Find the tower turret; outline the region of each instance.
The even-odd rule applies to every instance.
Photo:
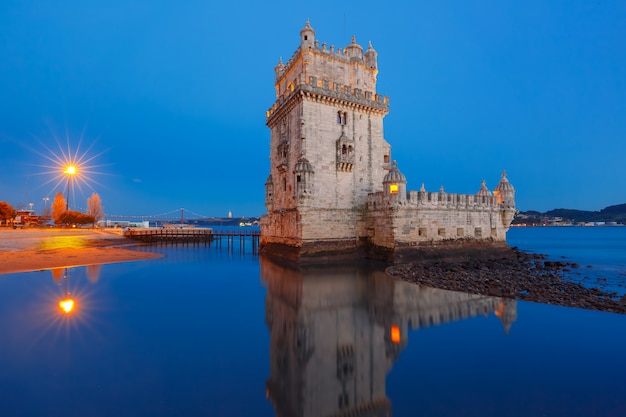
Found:
[[[385,195],[391,203],[403,202],[406,201],[406,177],[398,170],[396,161],[393,161],[392,165],[389,171],[385,176],[383,180],[383,186]]]
[[[307,19],[305,26],[300,32],[301,38],[301,44],[302,48],[311,48],[314,46],[315,36],[315,32],[310,25],[309,19]]]
[[[275,75],[277,82],[283,76],[285,67],[284,66],[282,59],[282,57],[281,56],[278,63],[275,67]]]
[[[516,213],[515,202],[515,190],[511,183],[508,181],[506,171],[503,171],[501,179],[499,183],[494,191],[494,195],[497,197],[497,201],[501,209],[501,216],[503,225],[507,231]]]
[[[367,51],[366,51],[364,56],[365,60],[365,64],[367,68],[373,69],[377,69],[377,53],[372,46],[372,42],[369,42]]]
[[[312,166],[307,158],[303,156],[297,160],[294,171],[296,188],[296,196],[300,199],[304,197],[312,195],[313,176],[314,172]]]
[[[502,208],[507,209],[515,209],[515,190],[511,183],[508,181],[506,171],[503,171],[501,179],[494,192],[494,194],[498,199],[498,204],[500,204]]]
[[[272,175],[270,174],[267,179],[265,183],[266,195],[266,201],[265,205],[267,210],[270,211],[273,209],[273,199],[274,189]]]
[[[363,48],[359,45],[356,43],[356,39],[353,35],[352,38],[350,45],[346,46],[345,49],[345,55],[349,57],[352,60],[361,60],[363,56]]]
[[[481,188],[479,190],[476,194],[478,196],[492,196],[492,195],[491,191],[487,188],[485,180],[482,180]]]

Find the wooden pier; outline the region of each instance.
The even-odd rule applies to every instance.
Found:
[[[166,228],[155,229],[147,228],[134,228],[124,232],[124,236],[128,238],[146,243],[206,243],[210,244],[214,242],[221,246],[222,239],[226,240],[229,246],[232,244],[234,238],[238,238],[241,246],[243,246],[246,238],[250,237],[252,242],[253,249],[258,248],[260,234],[260,230],[228,230],[198,229],[190,228],[186,229]]]

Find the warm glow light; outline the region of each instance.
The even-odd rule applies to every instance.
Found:
[[[494,190],[493,193],[497,200],[497,204],[502,204],[502,197],[499,190]]]
[[[74,309],[75,305],[75,301],[72,299],[66,299],[62,300],[59,302],[59,306],[62,311],[67,314],[71,313]]]
[[[400,343],[400,331],[399,326],[395,325],[392,325],[391,328],[391,334],[390,332],[391,337],[391,341],[396,344]]]
[[[390,190],[389,190],[391,194],[399,193],[398,192],[398,184],[390,184]]]
[[[68,166],[67,166],[64,172],[64,174],[71,175],[75,175],[77,170],[75,166],[74,165],[70,165]]]

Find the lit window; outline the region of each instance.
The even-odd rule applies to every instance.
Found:
[[[391,194],[395,194],[398,193],[398,184],[390,184],[390,188],[389,190]]]
[[[400,343],[400,331],[399,326],[395,325],[393,325],[392,324],[390,333],[391,339],[391,341],[396,344]]]

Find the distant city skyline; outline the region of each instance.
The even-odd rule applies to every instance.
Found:
[[[84,207],[93,190],[100,195],[107,215],[154,215],[184,208],[208,217],[257,216],[264,213],[264,183],[269,171],[269,130],[265,125],[265,112],[274,102],[274,68],[281,56],[286,63],[299,44],[299,33],[308,17],[319,41],[343,49],[353,36],[365,48],[370,40],[378,53],[378,93],[390,97],[390,113],[385,119],[385,135],[410,190],[418,190],[423,182],[427,191],[477,193],[484,178],[493,191],[504,169],[516,190],[517,209],[546,211],[555,208],[595,210],[625,202],[626,155],[626,6],[616,0],[595,4],[533,0],[523,3],[491,1],[391,2],[385,6],[371,1],[307,4],[296,2],[217,4],[195,1],[175,5],[164,1],[115,2],[69,1],[60,6],[51,2],[7,0],[0,5],[0,86],[3,98],[0,104],[0,200],[41,212],[59,190],[65,194],[64,181],[53,181],[45,154],[68,146],[90,151],[93,183],[71,197],[73,206]]]

